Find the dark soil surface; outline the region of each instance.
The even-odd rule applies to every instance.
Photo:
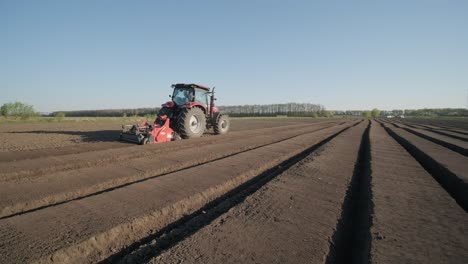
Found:
[[[464,182],[468,183],[468,157],[447,148],[431,141],[413,134],[403,129],[388,124],[384,124],[384,126],[397,135],[405,139],[408,143],[427,155],[439,164],[455,175],[459,178]]]
[[[45,123],[34,123],[2,124],[0,127],[0,154],[3,152],[10,152],[8,156],[16,154],[11,153],[17,151],[19,156],[22,151],[29,150],[40,150],[39,154],[46,155],[52,151],[57,154],[62,154],[83,152],[93,150],[123,147],[127,147],[130,143],[121,142],[118,140],[121,129],[122,123],[118,122],[108,121],[106,122]],[[322,122],[324,120],[316,119],[286,118],[282,119],[235,119],[231,120],[231,131],[242,131],[263,128],[268,128],[299,124],[308,124]],[[1,162],[6,155],[0,155]],[[213,132],[208,131],[207,135]]]
[[[404,124],[412,128],[422,129],[435,133],[447,136],[465,141],[468,141],[468,132],[464,130],[460,129],[448,128],[444,128],[440,127],[421,124],[404,121],[398,120],[390,120],[392,121],[400,124]],[[390,121],[388,120],[383,120],[386,121]]]
[[[451,120],[439,119],[416,118],[409,118],[404,120],[407,121],[421,124],[435,126],[435,127],[450,128],[460,129],[464,130],[468,130],[468,118],[463,118]]]
[[[418,136],[433,142],[443,146],[459,153],[465,156],[468,156],[468,140],[466,141],[462,139],[457,138],[450,135],[445,135],[441,133],[437,133],[437,131],[428,129],[418,128],[414,126],[409,126],[403,123],[399,122],[393,122],[385,120],[385,122],[389,123],[393,125],[398,128],[402,128],[405,130]]]
[[[339,135],[320,149],[299,162],[267,184],[240,204],[236,206],[196,233],[152,260],[151,263],[311,263],[323,263],[329,252],[330,242],[340,219],[342,206],[353,175],[353,170],[357,161],[361,139],[367,123],[361,124]]]
[[[217,136],[174,142],[144,146],[133,145],[130,147],[65,155],[23,160],[5,163],[0,163],[1,172],[0,177],[1,205],[0,217],[17,213],[86,196],[145,179],[151,178],[239,153],[278,142],[307,133],[318,131],[334,126],[339,122],[325,122],[309,125],[295,125],[241,132],[234,132],[224,136]]]
[[[252,131],[246,131],[243,137],[230,141],[229,134],[221,144],[208,144],[204,146],[210,149],[196,148],[181,148],[177,152],[179,146],[173,144],[173,152],[168,152],[161,157],[150,155],[126,164],[119,163],[108,166],[97,164],[78,172],[73,169],[57,174],[40,172],[32,178],[9,179],[2,183],[1,199],[4,215],[0,222],[0,235],[2,239],[1,254],[5,263],[20,263],[30,260],[37,260],[41,262],[95,262],[119,249],[132,243],[192,212],[262,172],[303,151],[350,126],[356,122],[346,122],[336,121],[331,124],[308,125],[302,128],[286,129],[285,134],[262,131],[261,136],[246,137]],[[194,161],[183,168],[179,167],[170,168],[185,160],[193,160],[199,157],[206,157],[205,162]],[[159,145],[140,147],[140,151],[156,150]],[[166,167],[167,172],[154,175],[152,170],[157,170],[161,167]],[[180,145],[191,144],[196,140],[181,141]],[[231,151],[220,156],[218,150]],[[26,209],[30,211],[18,215],[14,215]],[[104,190],[93,189],[102,185]],[[118,179],[128,179],[124,183]],[[263,143],[252,148],[258,142]],[[82,190],[95,191],[90,193]]]
[[[379,263],[464,263],[468,258],[468,227],[467,214],[456,202],[421,165],[378,124],[373,122],[370,135],[370,139],[372,162],[372,189],[374,210],[372,230],[372,262]]]
[[[468,159],[466,155],[468,131],[461,125],[413,120],[384,120],[370,121],[335,119],[236,119],[232,121],[232,131],[226,135],[216,136],[209,133],[197,139],[142,146],[117,141],[120,123],[100,123],[7,124],[0,127],[0,263],[225,263],[465,263],[468,258]]]

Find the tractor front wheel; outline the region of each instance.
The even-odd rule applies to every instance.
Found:
[[[225,134],[228,132],[230,125],[230,121],[228,116],[223,114],[220,114],[216,119],[216,121],[214,125],[214,130],[215,134]]]
[[[183,110],[179,117],[178,128],[180,136],[185,139],[192,138],[201,137],[205,131],[206,125],[206,120],[204,112],[198,107],[194,107],[192,108],[188,108]]]

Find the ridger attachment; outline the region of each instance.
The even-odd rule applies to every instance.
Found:
[[[122,131],[120,135],[120,139],[122,140],[140,144],[141,145],[166,142],[170,141],[179,140],[181,137],[170,128],[170,119],[167,118],[167,116],[160,116],[152,126],[146,121],[136,125],[126,125],[122,126]]]

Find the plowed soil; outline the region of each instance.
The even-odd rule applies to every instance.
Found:
[[[468,121],[465,117],[465,119],[458,119],[449,120],[437,119],[417,118],[411,118],[406,121],[411,122],[423,125],[427,125],[435,127],[447,128],[452,129],[452,128],[464,130],[468,130]]]
[[[208,133],[202,138],[142,146],[116,141],[121,127],[118,123],[101,123],[8,124],[0,126],[0,263],[279,263],[464,263],[468,257],[468,230],[467,211],[468,203],[466,139],[468,132],[458,125],[423,123],[394,120],[286,119],[232,119],[232,130],[228,135],[216,136]]]
[[[372,235],[372,252],[373,260],[378,263],[462,263],[468,259],[467,241],[468,225],[466,212],[456,202],[419,163],[385,132],[384,128],[375,123],[371,131],[372,167],[372,189],[375,214],[373,218]]]
[[[215,221],[206,226],[194,235],[186,239],[157,258],[153,259],[151,263],[180,263],[180,261],[192,263],[319,263],[324,261],[327,257],[332,237],[340,219],[342,206],[353,175],[354,166],[357,161],[361,139],[367,124],[362,123],[343,133],[278,176],[240,204],[221,216]]]

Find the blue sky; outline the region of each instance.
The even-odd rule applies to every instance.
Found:
[[[309,102],[323,104],[328,109],[367,109],[375,107],[382,109],[437,107],[466,107],[468,85],[468,1],[407,1],[203,1],[46,1],[0,0],[0,104],[17,100],[31,104],[39,111],[148,107],[157,106],[167,100],[171,83],[192,82],[218,87],[218,104],[228,105],[261,103]]]

